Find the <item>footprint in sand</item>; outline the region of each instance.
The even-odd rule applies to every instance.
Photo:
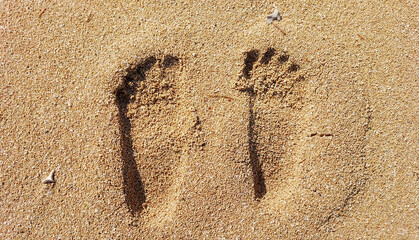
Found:
[[[285,182],[292,174],[292,162],[288,159],[289,155],[292,151],[293,139],[296,139],[296,126],[299,120],[297,114],[302,107],[304,102],[305,88],[305,81],[303,76],[299,74],[300,66],[290,61],[289,55],[285,52],[279,52],[273,48],[269,48],[263,52],[256,50],[252,50],[244,53],[244,65],[239,75],[235,88],[247,95],[249,103],[248,104],[249,119],[248,126],[248,140],[249,164],[252,169],[254,188],[254,195],[255,201],[263,198],[265,194],[281,186],[281,182]]]
[[[167,209],[173,210],[176,201],[175,196],[182,184],[182,170],[186,160],[185,154],[196,145],[196,134],[201,131],[199,116],[194,116],[194,112],[187,108],[185,101],[181,72],[183,68],[181,59],[170,55],[160,56],[151,56],[146,58],[131,66],[119,75],[119,84],[115,91],[116,103],[119,110],[120,139],[123,176],[124,180],[124,193],[128,207],[134,216],[144,210],[157,212],[163,212]]]
[[[269,48],[264,51],[252,50],[244,53],[243,67],[234,88],[244,93],[248,99],[248,164],[253,174],[254,200],[261,203],[262,213],[269,212],[275,217],[280,212],[285,220],[281,224],[289,224],[296,221],[301,224],[298,214],[303,215],[307,218],[318,219],[313,222],[306,222],[310,228],[327,228],[329,223],[341,216],[349,209],[355,197],[362,191],[368,180],[365,164],[366,147],[371,115],[362,87],[347,90],[356,92],[359,97],[343,110],[331,109],[335,116],[332,120],[327,114],[328,109],[315,114],[325,114],[319,116],[308,114],[311,110],[316,111],[316,104],[323,102],[314,93],[308,94],[308,84],[301,72],[303,71],[298,64],[292,62],[290,56],[285,52]],[[301,209],[296,215],[292,214],[297,207]],[[316,129],[332,129],[316,133]],[[323,196],[334,196],[326,201]],[[265,221],[273,220],[267,215]],[[318,121],[327,121],[326,125]],[[326,213],[321,209],[329,209]]]

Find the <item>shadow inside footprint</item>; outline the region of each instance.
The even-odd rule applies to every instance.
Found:
[[[254,105],[255,97],[253,93],[248,93],[252,96],[249,97],[249,113],[248,136],[248,141],[249,153],[250,163],[252,170],[254,189],[255,199],[261,199],[266,193],[266,189],[265,180],[263,174],[262,166],[259,157],[257,146],[257,132],[255,129],[255,118]]]
[[[122,83],[117,88],[115,92],[116,102],[118,109],[120,135],[120,141],[122,164],[122,169],[125,199],[129,209],[133,215],[143,210],[143,204],[146,200],[144,186],[140,175],[138,171],[137,164],[135,160],[131,132],[132,128],[131,121],[127,115],[128,111],[128,105],[130,102],[132,97],[135,96],[138,90],[138,82],[145,80],[145,73],[153,67],[157,60],[155,57],[149,57],[135,67],[124,77]]]

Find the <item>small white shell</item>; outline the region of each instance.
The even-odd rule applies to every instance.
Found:
[[[281,17],[279,12],[276,8],[272,14],[267,16],[268,22],[268,24],[270,24],[275,20],[279,20],[277,21],[281,20]]]
[[[46,184],[55,183],[54,177],[55,171],[56,170],[52,170],[49,175],[48,177],[43,180],[42,179],[42,183]]]

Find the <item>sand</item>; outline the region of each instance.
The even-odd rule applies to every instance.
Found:
[[[0,239],[330,239],[415,239],[419,238],[418,219],[417,111],[418,73],[417,49],[418,5],[415,1],[247,1],[53,1],[49,2],[17,1],[0,1],[0,87],[0,184]],[[276,5],[283,19],[268,25],[266,16],[274,11]],[[56,171],[54,184],[43,184],[42,180],[52,171]]]

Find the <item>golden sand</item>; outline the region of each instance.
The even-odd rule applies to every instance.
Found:
[[[0,102],[0,184],[0,239],[333,239],[418,239],[418,224],[417,105],[418,75],[417,52],[418,6],[415,1],[248,1],[209,1],[4,1],[0,2]],[[274,11],[276,5],[283,19],[269,25],[266,16]],[[41,183],[53,169],[55,183]]]

